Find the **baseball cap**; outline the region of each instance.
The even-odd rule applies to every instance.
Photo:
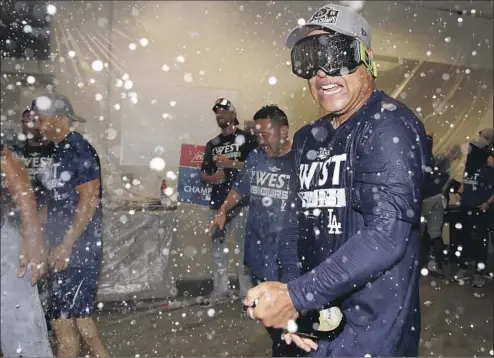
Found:
[[[220,109],[231,111],[236,113],[236,109],[231,102],[231,101],[225,98],[220,98],[216,100],[212,109],[212,111],[216,113],[217,110]],[[235,125],[239,125],[238,119],[235,116]]]
[[[42,116],[65,116],[69,118],[73,121],[82,123],[86,123],[85,119],[75,114],[74,110],[72,105],[67,97],[59,94],[53,93],[46,93],[48,94],[43,94],[35,98],[32,102],[31,110],[38,114]]]
[[[300,25],[291,30],[286,41],[286,46],[291,49],[299,41],[308,35],[312,31],[318,28],[328,29],[344,35],[356,38],[362,42],[367,48],[371,48],[371,29],[369,24],[365,18],[358,13],[345,6],[333,4],[329,4],[318,9],[304,25]]]
[[[477,147],[480,148],[485,149],[483,148],[489,147],[493,145],[494,137],[494,130],[491,128],[487,128],[478,132],[478,134],[474,140],[471,143]]]

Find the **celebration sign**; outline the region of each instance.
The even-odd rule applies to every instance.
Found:
[[[178,201],[192,204],[209,206],[211,198],[212,187],[201,182],[200,177],[201,166],[203,161],[205,146],[182,144],[180,158],[178,184]]]

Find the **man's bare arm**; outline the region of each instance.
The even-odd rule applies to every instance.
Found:
[[[22,230],[22,237],[20,257],[20,264],[18,276],[23,277],[26,272],[28,263],[31,263],[32,281],[33,286],[39,280],[46,270],[47,251],[44,245],[39,217],[36,203],[29,176],[26,172],[24,167],[9,149],[3,148],[1,155],[1,171],[5,176],[7,188],[16,205],[20,210]]]
[[[1,169],[5,176],[7,188],[20,212],[22,224],[24,241],[25,240],[42,242],[41,227],[36,203],[30,179],[24,167],[9,149],[5,148],[2,152],[1,161]]]
[[[64,242],[68,244],[73,245],[86,229],[90,222],[99,205],[100,198],[99,200],[100,180],[96,179],[79,185],[75,188],[79,194],[79,201],[74,219],[71,226],[65,235]]]

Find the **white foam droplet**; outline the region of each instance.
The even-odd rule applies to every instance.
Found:
[[[213,308],[209,308],[211,309],[208,309],[207,314],[209,317],[214,317],[215,313],[215,310]]]
[[[166,72],[168,72],[170,69],[171,68],[167,65],[165,63],[162,67],[162,70]]]
[[[141,38],[139,42],[140,42],[141,46],[146,47],[148,45],[149,41],[145,38]]]
[[[271,76],[270,78],[269,76],[268,83],[271,85],[275,85],[277,82],[277,78],[273,76]]]
[[[36,99],[36,107],[41,110],[48,110],[51,106],[51,102],[52,102],[50,98],[46,96],[41,96]]]
[[[166,165],[164,160],[163,159],[159,157],[152,158],[149,164],[150,169],[154,170],[159,172],[164,170]]]
[[[421,273],[423,276],[427,276],[429,272],[428,269],[424,268],[422,270],[421,268]]]
[[[52,4],[48,4],[46,10],[48,15],[52,15],[52,16],[56,14],[57,10],[56,6]]]
[[[292,319],[289,319],[287,325],[287,331],[291,333],[296,333],[298,330],[298,326],[296,322]]]
[[[106,133],[106,137],[108,140],[112,140],[116,138],[117,136],[117,131],[113,128],[109,128],[105,131]]]
[[[94,71],[98,72],[102,70],[104,66],[102,61],[98,60],[94,60],[96,61],[93,61],[91,66]]]
[[[130,80],[125,80],[124,84],[124,88],[128,90],[130,90],[133,86],[133,82]]]
[[[61,180],[66,182],[70,180],[71,176],[71,174],[67,171],[63,171],[62,173],[61,171],[60,178]]]
[[[168,171],[166,175],[167,179],[174,180],[177,178],[176,174],[172,171]]]
[[[193,78],[191,73],[185,73],[184,76],[184,78],[183,78],[186,83],[189,83],[193,81]]]
[[[174,189],[169,187],[168,187],[164,190],[164,194],[167,196],[169,196],[173,195],[174,191]]]
[[[184,63],[185,59],[184,56],[180,55],[178,57],[177,55],[176,61],[180,63]]]

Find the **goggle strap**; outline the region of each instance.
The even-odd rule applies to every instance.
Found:
[[[358,50],[360,56],[360,60],[368,69],[374,78],[377,78],[377,67],[375,61],[369,56],[367,52],[367,48],[362,42],[358,41],[359,45]]]

